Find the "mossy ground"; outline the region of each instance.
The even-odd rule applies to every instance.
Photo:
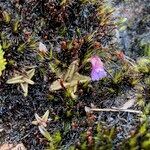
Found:
[[[116,43],[112,43],[115,34],[113,21],[110,15],[112,13],[109,8],[102,11],[106,6],[103,1],[98,4],[80,1],[71,1],[61,5],[60,1],[34,0],[29,1],[23,0],[16,1],[12,0],[5,1],[1,0],[0,7],[0,42],[3,48],[7,62],[6,68],[0,78],[0,91],[1,109],[0,107],[1,124],[0,128],[2,129],[0,139],[1,143],[9,142],[14,143],[22,142],[27,149],[44,149],[48,144],[47,140],[39,132],[38,127],[33,125],[32,122],[35,118],[35,112],[41,116],[49,109],[52,120],[48,124],[47,129],[51,135],[59,131],[61,135],[61,140],[58,145],[58,149],[82,149],[119,149],[123,144],[132,148],[131,144],[124,143],[125,140],[134,134],[139,127],[141,122],[141,117],[136,114],[121,112],[117,113],[111,112],[85,113],[85,106],[89,107],[93,104],[99,108],[103,108],[120,107],[130,99],[136,99],[136,104],[131,108],[144,111],[146,105],[149,104],[150,95],[149,79],[149,72],[141,72],[137,75],[130,67],[123,64],[120,60],[116,60],[115,51],[119,49]],[[92,54],[99,54],[103,59],[109,71],[114,75],[97,82],[88,83],[92,86],[79,84],[77,92],[78,96],[76,100],[71,99],[64,90],[52,92],[49,89],[53,81],[57,79],[55,74],[50,67],[50,62],[57,63],[57,67],[65,71],[73,60],[80,59],[79,65],[82,66],[86,58]],[[6,81],[12,77],[16,72],[23,73],[31,68],[35,68],[35,74],[32,79],[36,83],[33,85],[29,85],[29,89],[28,96],[24,98],[22,90],[18,84],[6,85]],[[42,58],[38,51],[38,42],[44,42],[50,53]],[[87,64],[79,69],[79,72],[85,75],[90,75],[90,64]],[[145,127],[146,131],[140,136],[145,138],[145,132],[150,130]],[[122,70],[121,75],[117,76],[120,70]],[[137,142],[136,146],[141,145]],[[51,50],[54,53],[51,55]],[[146,118],[148,113],[145,113]]]

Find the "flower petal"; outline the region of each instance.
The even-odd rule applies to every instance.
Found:
[[[47,53],[48,50],[47,49],[45,45],[41,42],[39,42],[39,51],[43,53]]]
[[[94,57],[91,57],[90,61],[92,65],[92,67],[100,67],[101,66],[102,67],[103,66],[103,62],[101,61],[100,57],[96,56],[92,56]]]
[[[107,76],[107,75],[106,71],[102,68],[97,70],[96,69],[92,69],[91,75],[92,81],[97,81]]]
[[[107,74],[104,68],[103,62],[101,61],[100,57],[96,56],[92,56],[90,60],[90,61],[92,65],[91,77],[93,81],[97,81],[107,76]]]

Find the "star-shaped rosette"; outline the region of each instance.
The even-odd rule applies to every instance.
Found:
[[[82,83],[83,84],[88,82],[91,81],[91,78],[87,76],[79,74],[78,72],[78,68],[79,62],[80,61],[76,60],[72,62],[68,68],[67,71],[60,73],[60,74],[58,77],[60,78],[56,80],[52,83],[50,87],[50,91],[56,91],[61,89],[65,89],[68,90],[68,91],[73,99],[76,99],[77,97],[77,95],[75,94],[77,91],[78,83]]]
[[[35,70],[36,69],[32,69],[23,73],[17,74],[16,73],[14,77],[6,81],[8,82],[5,83],[10,84],[20,84],[22,89],[24,93],[25,98],[28,94],[28,86],[29,84],[33,85],[35,83],[30,79],[34,76]]]
[[[48,121],[52,121],[51,120],[49,117],[49,111],[48,109],[42,117],[40,117],[36,112],[35,115],[36,120],[32,121],[32,124],[45,127],[47,126]]]

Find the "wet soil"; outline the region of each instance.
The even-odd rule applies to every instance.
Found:
[[[62,7],[58,1],[39,0],[6,0],[0,0],[0,29],[1,35],[0,42],[3,43],[3,33],[4,35],[4,39],[10,43],[10,47],[4,50],[5,52],[5,56],[8,62],[6,69],[0,79],[0,99],[1,103],[0,112],[0,129],[4,129],[0,133],[0,144],[8,142],[13,143],[17,143],[22,142],[27,149],[34,150],[44,149],[47,144],[47,142],[40,133],[37,127],[31,123],[35,118],[34,114],[36,113],[41,116],[49,109],[52,120],[48,125],[47,129],[51,134],[59,130],[63,139],[60,144],[64,150],[69,148],[72,145],[78,145],[81,133],[86,131],[90,126],[94,130],[96,127],[88,122],[87,115],[84,109],[85,105],[90,107],[91,103],[100,108],[108,108],[121,106],[126,100],[134,97],[135,90],[129,85],[125,85],[125,83],[118,85],[112,85],[111,83],[102,87],[103,81],[98,83],[93,82],[91,83],[93,87],[90,90],[79,86],[78,99],[74,100],[65,97],[64,91],[58,91],[52,94],[49,90],[50,85],[56,78],[49,68],[49,61],[48,59],[38,61],[36,47],[32,47],[31,44],[41,41],[46,44],[48,49],[52,48],[56,53],[58,59],[67,65],[78,57],[82,60],[88,46],[88,44],[84,44],[79,51],[80,52],[67,53],[61,50],[61,42],[77,38],[77,39],[81,39],[90,33],[92,33],[96,30],[99,30],[99,34],[94,37],[94,41],[101,42],[102,46],[107,46],[113,40],[112,27],[100,29],[95,13],[96,6],[92,4],[82,4],[76,1],[74,1],[69,5]],[[119,45],[128,54],[135,58],[142,52],[138,44],[137,46],[136,39],[145,36],[149,28],[149,23],[147,19],[142,23],[143,16],[146,16],[149,10],[145,3],[149,2],[140,1],[141,11],[136,14],[130,12],[132,7],[126,4],[116,2],[115,7],[119,9],[119,11],[125,10],[123,16],[130,17],[131,24],[123,33],[119,33],[120,42]],[[120,113],[102,112],[95,114],[94,122],[99,122],[108,127],[108,128],[115,127],[118,129],[116,138],[113,140],[114,147],[128,137],[132,131],[136,129],[140,121],[138,115],[127,113]],[[32,79],[36,84],[29,86],[29,92],[27,97],[24,97],[21,88],[17,84],[11,85],[5,83],[15,71],[24,71],[23,67],[28,70],[29,66],[35,66],[36,71],[35,75]],[[6,11],[10,14],[11,18],[9,23],[4,22],[2,15],[2,11]],[[29,43],[22,52],[18,52],[18,48],[21,43]],[[111,94],[106,92],[110,84],[117,92]],[[14,31],[14,27],[18,21],[19,24],[16,31]],[[32,42],[28,42],[28,34],[31,35]],[[126,9],[127,9],[132,16],[128,16],[126,13]],[[77,124],[77,128],[73,128],[73,123]],[[140,14],[141,15],[137,20],[136,17]],[[80,28],[80,33],[76,31]],[[13,65],[10,64],[13,60]],[[104,35],[104,30],[106,30]]]

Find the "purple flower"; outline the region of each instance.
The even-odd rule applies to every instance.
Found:
[[[107,74],[104,68],[103,63],[99,57],[98,56],[94,56],[90,58],[90,61],[92,65],[92,69],[91,74],[92,81],[97,81],[107,76]]]

